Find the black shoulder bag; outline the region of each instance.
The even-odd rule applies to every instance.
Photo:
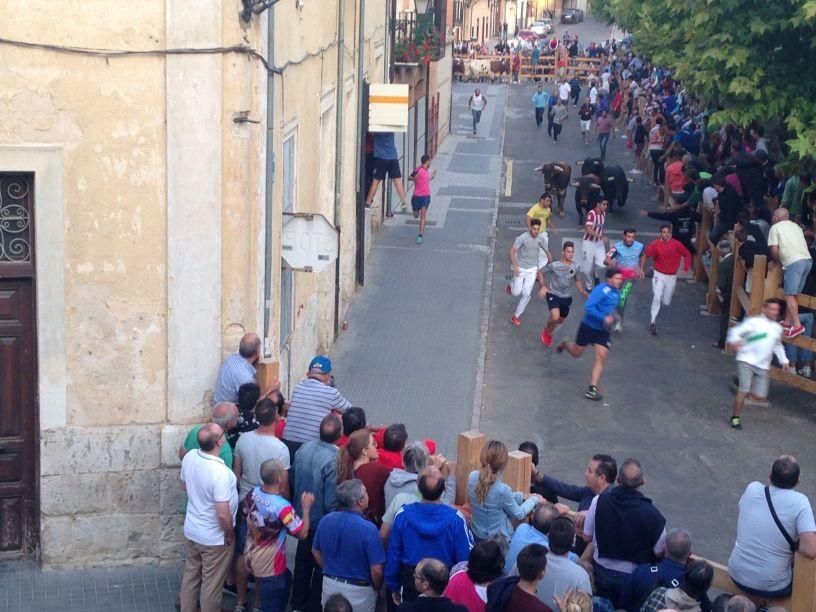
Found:
[[[782,524],[776,512],[772,503],[769,488],[770,487],[766,486],[764,488],[766,500],[773,519],[779,530],[787,542],[792,552],[794,553],[798,550],[799,542],[792,539]]]

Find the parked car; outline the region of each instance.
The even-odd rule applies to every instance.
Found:
[[[574,24],[584,21],[584,15],[582,9],[572,8],[568,8],[563,10],[561,17],[561,23],[563,24],[570,23]]]
[[[542,38],[554,31],[554,25],[552,19],[546,18],[533,22],[529,29],[536,34],[540,38]]]

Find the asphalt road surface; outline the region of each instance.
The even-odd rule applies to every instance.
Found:
[[[562,160],[573,163],[599,151],[596,143],[582,144],[576,110],[570,107],[570,118],[557,145],[535,126],[531,100],[534,84],[510,85],[504,123],[505,188],[499,201],[492,282],[481,429],[513,446],[530,438],[542,449],[542,469],[551,475],[582,485],[585,463],[593,453],[608,452],[619,461],[634,456],[644,464],[646,480],[643,492],[654,500],[671,525],[690,529],[697,553],[725,563],[734,541],[739,498],[747,482],[767,479],[772,461],[781,453],[793,453],[802,466],[801,490],[813,499],[816,488],[816,452],[812,443],[816,429],[816,397],[773,383],[770,408],[746,407],[742,432],[728,426],[732,400],[727,381],[735,373],[734,358],[710,346],[716,338],[718,318],[700,315],[704,286],[689,280],[679,280],[673,303],[659,313],[657,338],[649,334],[650,279],[638,282],[630,295],[624,332],[613,336],[613,346],[601,383],[602,403],[583,398],[592,364],[591,350],[578,360],[543,347],[537,337],[547,321],[546,304],[534,296],[518,328],[509,323],[517,299],[504,294],[510,271],[508,251],[513,239],[524,230],[524,212],[542,193],[542,176],[531,171],[539,163]],[[644,244],[656,238],[659,222],[640,216],[639,211],[657,208],[654,191],[637,176],[625,209],[606,216],[609,237],[618,239],[624,226],[636,226]],[[566,201],[566,218],[553,218],[558,231],[550,235],[550,247],[555,257],[563,239],[581,240],[570,187]],[[556,340],[573,338],[583,312],[582,299],[576,292],[569,320],[556,334]],[[632,169],[632,155],[619,135],[610,140],[607,160]],[[568,27],[588,42],[604,28],[597,23]],[[580,174],[579,166],[573,164],[573,177]]]

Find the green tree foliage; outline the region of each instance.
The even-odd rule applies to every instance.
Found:
[[[670,67],[691,92],[721,108],[711,119],[717,123],[732,122],[743,126],[753,121],[780,121],[791,136],[788,144],[793,155],[812,164],[816,159],[816,80],[813,75],[816,58],[816,0],[591,0],[594,14],[617,24],[634,35],[637,50],[658,65]]]

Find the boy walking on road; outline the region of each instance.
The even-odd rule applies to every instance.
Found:
[[[578,330],[575,342],[563,341],[556,348],[557,353],[567,352],[574,358],[580,357],[589,345],[593,345],[595,358],[591,374],[589,387],[585,394],[586,398],[597,402],[603,398],[598,391],[598,386],[609,351],[611,347],[610,328],[615,324],[615,318],[613,314],[618,305],[623,278],[620,271],[615,269],[606,269],[606,281],[594,288],[585,303],[585,313]]]

